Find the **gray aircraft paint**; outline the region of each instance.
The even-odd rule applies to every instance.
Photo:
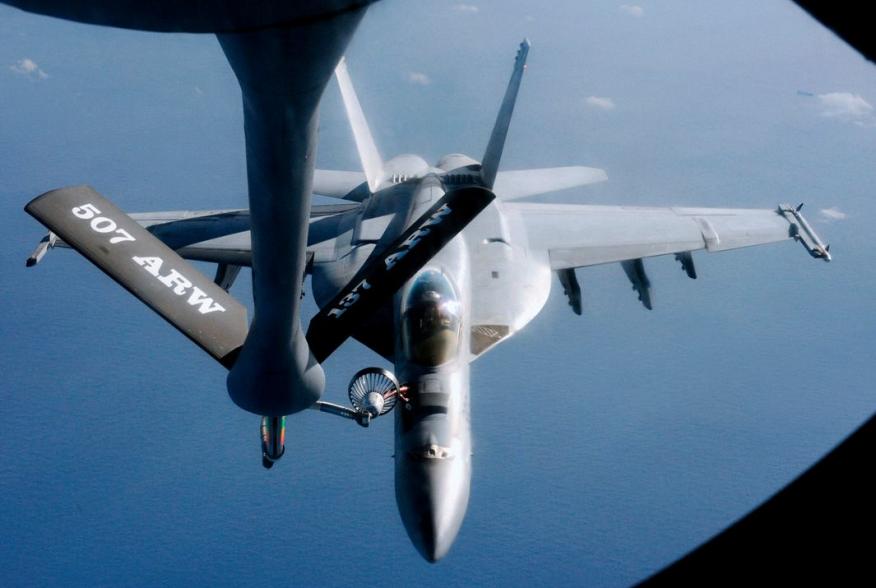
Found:
[[[648,309],[651,302],[642,256],[699,249],[718,250],[786,239],[795,235],[795,224],[779,211],[689,210],[636,209],[629,212],[646,229],[629,233],[628,223],[610,222],[624,207],[610,207],[601,214],[598,207],[577,206],[562,207],[504,202],[500,195],[395,295],[392,314],[395,327],[394,364],[400,383],[413,389],[410,401],[400,403],[395,418],[395,497],[406,531],[420,554],[432,563],[447,555],[465,516],[471,485],[470,361],[527,325],[544,306],[550,291],[553,271],[616,260],[585,257],[594,249],[603,256],[622,255],[619,260],[638,270],[633,275]],[[338,224],[347,230],[334,237],[334,258],[314,263],[312,278],[316,302],[323,307],[334,293],[347,284],[376,247],[427,208],[454,185],[484,181],[478,163],[468,156],[452,153],[430,168],[420,157],[405,155],[386,162],[377,193],[363,202],[362,210],[348,212],[352,222]],[[404,302],[419,278],[429,271],[444,275],[454,286],[464,309],[461,327],[464,341],[454,358],[429,369],[411,361],[402,342]],[[379,158],[344,66],[340,81],[364,166],[373,166]],[[498,145],[491,140],[486,152],[494,158],[488,184],[492,185],[509,122],[529,43],[523,43],[497,122]],[[801,241],[813,255],[830,260],[825,248],[815,236],[811,241]],[[525,185],[527,175],[543,180],[542,191],[550,190],[549,173],[515,172]],[[598,236],[594,248],[580,222],[586,215]],[[605,179],[604,171],[595,170],[578,178],[582,184]],[[556,224],[560,231],[553,230],[549,222],[564,214],[579,226]],[[385,348],[363,338],[359,340],[385,356]],[[685,242],[681,236],[693,232],[700,238]],[[648,242],[651,235],[660,235],[659,244]],[[585,258],[589,263],[561,262]],[[558,174],[561,186],[565,174]]]
[[[247,331],[246,308],[199,272],[170,248],[88,186],[56,190],[36,198],[26,206],[26,210],[61,238],[74,245],[78,251],[172,324],[221,363],[230,366],[238,349],[243,342]]]
[[[195,3],[179,2],[172,0],[155,0],[148,2],[109,0],[89,0],[85,2],[72,2],[61,0],[4,0],[4,3],[32,12],[85,23],[157,32],[224,33],[264,28],[307,25],[361,9],[376,0],[301,0],[291,3],[272,0],[201,0]]]
[[[369,4],[368,0],[315,0],[288,5],[271,2],[249,3],[218,0],[207,5],[187,6],[171,2],[149,3],[121,3],[109,2],[72,3],[47,0],[8,3],[30,11],[88,23],[147,30],[215,33],[242,89],[251,224],[254,312],[247,338],[227,378],[228,394],[237,405],[257,414],[279,416],[306,409],[321,396],[325,385],[324,373],[311,354],[300,323],[299,302],[306,261],[305,248],[315,154],[318,104],[330,76]]]
[[[416,276],[396,295],[390,315],[395,324],[391,354],[402,383],[412,383],[419,389],[434,391],[428,406],[445,409],[408,424],[402,411],[396,417],[396,494],[400,513],[414,544],[426,559],[434,561],[446,554],[464,517],[470,488],[469,362],[522,328],[538,314],[548,297],[553,271],[620,261],[633,261],[643,269],[642,257],[700,250],[717,251],[795,238],[815,256],[829,261],[829,254],[802,218],[783,207],[774,210],[649,208],[534,204],[497,200],[493,201],[460,235],[451,241],[422,271],[437,270],[447,275],[455,285],[465,308],[462,324],[464,343],[453,360],[429,370],[408,361],[399,350],[400,307]],[[359,208],[311,218],[311,227],[320,223],[320,241],[308,239],[313,258],[313,291],[318,304],[323,305],[354,276],[372,253],[404,230],[414,217],[450,186],[477,181],[478,163],[465,155],[455,154],[443,158],[433,167],[417,156],[401,156],[385,162],[382,182],[371,196],[348,198],[363,203]],[[202,251],[213,250],[218,261],[225,251],[246,252],[250,246],[248,235],[239,231],[212,240],[210,246],[200,243],[189,244]],[[406,456],[432,452],[426,465],[411,465]],[[365,337],[356,337],[386,357],[388,350]],[[583,185],[603,175],[591,173]],[[546,179],[542,192],[554,188]],[[535,170],[538,177],[545,178],[545,170]],[[193,218],[192,213],[182,213],[179,218]],[[566,177],[558,185],[569,187]],[[498,186],[502,171],[495,178]]]

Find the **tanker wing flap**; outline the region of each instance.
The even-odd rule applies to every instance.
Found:
[[[80,186],[55,190],[39,196],[26,205],[25,210],[71,247],[76,250],[224,365],[230,367],[246,337],[248,326],[245,308],[218,285],[198,271],[159,239],[90,187]]]

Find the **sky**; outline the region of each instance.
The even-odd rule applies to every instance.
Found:
[[[214,37],[155,34],[90,27],[0,8],[0,287],[2,352],[0,363],[0,583],[7,585],[349,585],[630,585],[681,556],[774,493],[870,416],[876,404],[876,280],[871,239],[876,179],[876,68],[788,1],[596,2],[440,1],[421,3],[382,0],[370,9],[346,53],[351,75],[383,157],[412,151],[433,162],[449,151],[481,157],[519,44],[527,36],[533,45],[501,166],[514,169],[580,164],[605,168],[610,181],[541,199],[606,204],[764,207],[805,202],[804,212],[835,255],[830,265],[812,259],[794,242],[718,254],[694,253],[700,279],[691,282],[670,257],[645,260],[653,287],[654,311],[642,309],[618,264],[579,270],[585,314],[572,315],[557,284],[539,318],[472,366],[474,478],[467,517],[452,552],[436,566],[425,563],[409,543],[396,510],[392,477],[392,421],[378,421],[367,431],[321,413],[290,417],[286,457],[271,472],[261,468],[256,417],[236,408],[227,396],[222,368],[88,263],[70,251],[53,251],[34,269],[23,263],[45,231],[22,210],[27,200],[58,186],[88,183],[127,211],[246,207],[246,188],[240,91]],[[322,105],[318,167],[357,170],[359,165],[336,87],[330,83]],[[354,342],[327,361],[327,400],[341,401],[351,375],[382,360]],[[244,271],[231,293],[250,304],[249,274]]]

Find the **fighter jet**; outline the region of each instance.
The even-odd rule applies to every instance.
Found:
[[[351,336],[386,359],[395,369],[366,368],[354,375],[348,389],[349,405],[314,399],[309,408],[345,417],[365,427],[395,409],[395,491],[400,516],[413,545],[426,560],[436,562],[448,553],[461,527],[470,495],[472,464],[469,374],[473,362],[526,326],[546,304],[555,273],[575,314],[583,312],[576,268],[620,262],[644,307],[653,308],[644,258],[673,254],[689,278],[697,278],[692,251],[712,252],[795,239],[814,257],[829,261],[831,254],[796,207],[781,204],[772,209],[656,208],[525,202],[524,197],[606,181],[605,171],[585,166],[524,170],[501,170],[500,162],[531,45],[524,40],[517,53],[509,83],[481,162],[462,154],[448,154],[432,164],[415,155],[403,155],[384,161],[373,139],[343,59],[334,70],[364,171],[315,171],[313,192],[344,201],[310,208],[306,266],[319,311],[311,320],[305,337],[316,367]],[[74,187],[48,192],[29,203],[25,209],[51,230],[27,263],[35,264],[49,248],[64,245],[75,248],[232,371],[247,338],[246,310],[227,293],[241,267],[252,266],[255,248],[269,246],[252,240],[248,210],[199,211],[126,214],[89,187]],[[285,453],[285,412],[265,412],[262,405],[228,387],[234,402],[261,417],[262,463],[269,468]],[[216,262],[218,271],[212,281],[184,260]]]

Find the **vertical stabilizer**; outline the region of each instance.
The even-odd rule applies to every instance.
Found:
[[[530,44],[528,39],[524,39],[519,48],[515,61],[514,69],[510,80],[483,159],[481,174],[485,186],[492,188],[496,177],[513,111],[525,66]]]
[[[339,85],[344,105],[352,130],[357,149],[367,180],[370,191],[374,192],[380,183],[383,167],[383,162],[375,144],[350,78],[347,68],[345,59],[342,57],[335,70],[335,75]]]

